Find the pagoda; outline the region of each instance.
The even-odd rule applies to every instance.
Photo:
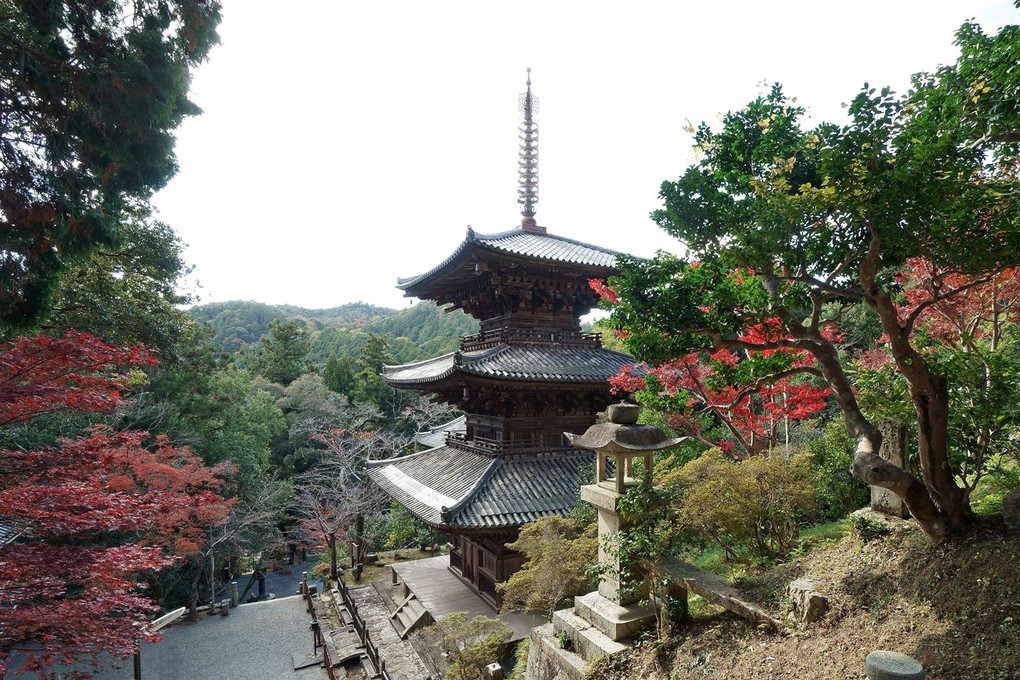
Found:
[[[608,379],[634,360],[628,355],[602,348],[600,335],[581,331],[580,317],[595,307],[598,298],[589,285],[590,279],[604,279],[617,273],[615,251],[548,233],[535,219],[538,196],[536,101],[528,77],[527,92],[521,95],[519,190],[522,220],[518,228],[487,235],[468,229],[465,238],[449,257],[426,273],[397,281],[405,296],[431,300],[468,313],[480,321],[480,333],[462,338],[459,351],[420,362],[383,368],[383,377],[394,388],[420,390],[458,407],[466,415],[428,434],[432,447],[418,453],[368,463],[368,475],[375,484],[427,524],[450,536],[450,570],[495,607],[502,604],[494,586],[519,569],[525,558],[504,545],[516,539],[520,526],[548,515],[567,516],[578,499],[581,477],[594,465],[594,454],[573,448],[564,433],[582,434],[612,401]]]

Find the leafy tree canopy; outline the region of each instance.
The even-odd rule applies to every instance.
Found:
[[[904,498],[925,531],[935,539],[966,524],[969,512],[965,494],[955,483],[947,462],[948,395],[945,376],[935,371],[913,343],[920,308],[903,317],[897,312],[898,272],[912,256],[924,258],[942,278],[961,273],[977,283],[1020,260],[1020,187],[1016,177],[1020,124],[1015,95],[1020,84],[1020,26],[1007,26],[997,36],[986,36],[976,24],[967,24],[957,33],[962,55],[956,64],[915,76],[912,89],[903,96],[866,86],[848,105],[849,123],[804,127],[804,110],[777,85],[738,111],[726,115],[718,132],[705,123],[692,130],[700,160],[676,181],[662,184],[663,208],[652,214],[657,223],[686,246],[690,260],[662,254],[651,261],[625,260],[611,295],[619,297],[612,322],[630,333],[626,344],[639,358],[659,364],[707,347],[749,351],[804,350],[813,358],[841,408],[849,432],[859,442],[853,472],[865,481],[892,489]],[[865,304],[877,313],[899,370],[906,380],[918,425],[918,449],[923,482],[879,458],[880,433],[861,411],[834,342],[826,333],[834,309]],[[757,325],[775,329],[752,341],[739,337],[743,329]],[[966,288],[942,289],[925,307]]]
[[[174,563],[171,553],[184,557],[195,553],[205,540],[207,527],[222,520],[231,504],[219,497],[221,470],[208,468],[186,448],[173,447],[163,436],[147,447],[148,433],[140,431],[116,433],[100,427],[51,447],[0,451],[0,522],[5,534],[0,544],[0,576],[5,602],[0,609],[0,675],[6,674],[11,652],[20,651],[23,670],[41,671],[54,660],[93,660],[108,652],[124,659],[136,650],[139,641],[155,637],[146,629],[147,615],[159,607],[142,592],[141,576]],[[0,429],[46,414],[71,410],[103,414],[119,406],[125,364],[150,363],[145,353],[108,346],[89,336],[77,334],[58,340],[42,336],[0,345]]]
[[[215,0],[99,0],[89,3],[13,0],[4,3],[0,26],[0,115],[4,120],[0,144],[0,321],[21,328],[31,327],[47,309],[62,270],[68,263],[120,240],[124,211],[140,207],[176,173],[173,132],[185,118],[200,111],[187,97],[190,69],[202,61],[216,42],[221,5]]]
[[[306,358],[311,347],[311,341],[304,329],[293,320],[283,322],[273,320],[269,326],[269,334],[263,337],[256,346],[254,353],[247,362],[247,368],[252,372],[263,376],[270,381],[286,386],[294,381],[306,371]]]
[[[123,346],[142,344],[156,352],[162,361],[174,361],[186,355],[191,338],[197,335],[195,320],[177,306],[192,301],[177,291],[177,284],[192,269],[183,261],[181,240],[170,227],[145,215],[128,217],[121,225],[121,240],[117,246],[100,246],[86,259],[71,264],[64,270],[52,313],[42,325],[43,330],[52,334],[60,334],[73,329],[86,329],[106,341]]]

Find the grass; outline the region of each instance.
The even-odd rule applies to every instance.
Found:
[[[434,557],[445,554],[445,550],[429,551],[423,551],[417,548],[386,551],[377,553],[378,561],[374,563],[366,564],[362,573],[360,583],[367,583],[380,580],[389,580],[390,572],[386,567],[392,563]],[[349,563],[349,558],[344,565],[344,570],[340,578],[350,585],[356,583],[352,570],[348,567]]]

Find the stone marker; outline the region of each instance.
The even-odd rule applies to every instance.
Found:
[[[900,424],[888,421],[882,421],[877,425],[882,435],[882,442],[879,453],[882,458],[902,469],[907,469],[908,463],[908,447],[907,428]],[[890,490],[881,487],[871,486],[871,508],[882,513],[905,519],[909,517],[909,512],[904,502]]]
[[[829,609],[829,599],[819,591],[821,585],[817,582],[809,579],[797,579],[788,585],[787,592],[802,623],[812,623],[820,620]]]
[[[904,654],[898,652],[882,650],[877,650],[868,654],[866,658],[866,672],[868,680],[924,680],[925,672],[920,662]]]
[[[1002,514],[1005,524],[1009,527],[1015,530],[1020,530],[1020,486],[1019,485],[1004,497]]]

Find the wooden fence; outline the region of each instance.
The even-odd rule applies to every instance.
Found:
[[[338,590],[341,596],[344,606],[349,612],[353,627],[362,645],[366,651],[366,655],[374,670],[376,678],[384,680],[392,680],[385,667],[385,660],[381,658],[378,648],[370,638],[370,632],[364,619],[359,612],[357,604],[351,595],[347,584],[341,580],[338,584]],[[331,680],[335,680],[330,663],[326,663],[327,672]]]

